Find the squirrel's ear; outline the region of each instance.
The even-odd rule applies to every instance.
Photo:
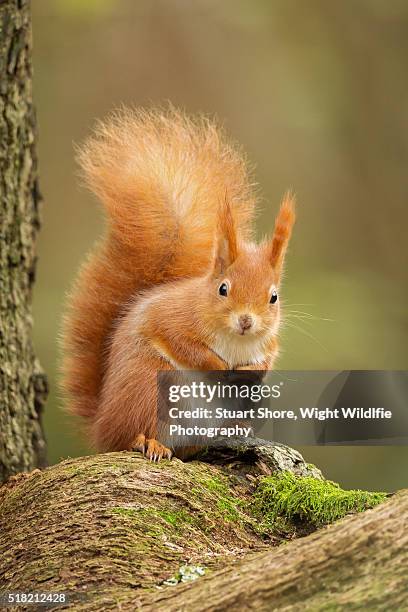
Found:
[[[235,226],[230,205],[226,196],[225,200],[220,209],[218,224],[218,242],[216,246],[216,249],[214,265],[214,270],[216,274],[221,273],[233,263],[237,257],[238,253],[237,240]]]
[[[295,197],[291,192],[287,192],[284,197],[277,217],[275,221],[275,226],[273,235],[268,245],[268,254],[271,265],[279,275],[281,271],[287,247],[295,220]]]

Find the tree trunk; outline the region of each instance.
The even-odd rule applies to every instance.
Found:
[[[249,610],[404,609],[407,588],[408,546],[408,492],[397,495],[373,509],[311,532],[299,523],[289,535],[277,521],[275,529],[266,534],[250,510],[256,484],[263,475],[286,470],[300,476],[311,475],[320,480],[320,471],[305,462],[297,452],[278,444],[266,443],[263,447],[248,448],[233,454],[211,453],[209,459],[213,463],[172,461],[155,464],[132,452],[113,453],[65,461],[45,470],[15,477],[0,489],[0,590],[56,592],[68,591],[70,604],[77,610]]]
[[[36,137],[36,125],[32,97],[31,36],[29,2],[24,0],[3,0],[0,4],[0,190],[1,201],[0,230],[0,483],[12,474],[32,469],[45,464],[45,445],[41,422],[41,411],[46,395],[46,382],[34,354],[31,337],[32,322],[31,307],[31,296],[35,267],[35,241],[39,227],[39,195],[37,178]]]

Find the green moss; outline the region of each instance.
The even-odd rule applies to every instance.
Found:
[[[212,532],[229,523],[232,529],[242,528],[262,536],[272,536],[277,540],[309,533],[319,526],[332,522],[348,514],[363,511],[376,505],[386,498],[386,493],[372,493],[358,490],[345,491],[335,483],[310,476],[296,476],[290,472],[285,472],[260,478],[252,496],[248,499],[248,488],[232,476],[212,475],[204,473],[195,474],[195,486],[190,489],[188,497],[178,496],[176,500],[171,496],[160,496],[160,507],[116,507],[111,509],[112,513],[119,515],[132,522],[135,530],[141,531],[159,544],[167,538],[174,544],[184,546],[185,540],[210,537]]]
[[[260,517],[266,527],[276,526],[276,522],[283,520],[290,521],[297,519],[306,522],[315,527],[330,523],[351,513],[360,512],[373,507],[386,499],[387,493],[369,492],[358,490],[342,490],[338,484],[328,480],[322,480],[312,477],[298,477],[290,472],[282,472],[281,474],[262,478],[253,496],[252,509],[256,516]]]
[[[223,520],[227,522],[239,522],[244,517],[241,509],[242,505],[242,501],[231,493],[230,482],[217,477],[212,477],[210,478],[206,478],[202,480],[202,485],[209,491],[215,494],[217,498],[216,506]]]
[[[210,477],[202,479],[202,482],[206,488],[210,491],[212,491],[223,494],[228,494],[229,489],[227,483],[218,477]]]
[[[176,528],[179,528],[185,525],[189,525],[194,523],[193,517],[184,509],[174,511],[168,510],[158,510],[157,515],[164,519],[167,523]]]
[[[163,533],[163,528],[159,521],[151,521],[152,517],[157,517],[158,513],[155,509],[141,508],[136,509],[123,507],[115,507],[111,510],[113,514],[116,514],[131,519],[134,525],[135,529],[143,530],[145,536],[156,538],[160,537]]]
[[[137,526],[142,527],[147,535],[157,536],[162,534],[166,531],[167,533],[171,532],[176,533],[181,532],[192,525],[196,522],[193,516],[184,509],[179,509],[175,510],[169,509],[143,508],[136,509],[123,507],[115,507],[111,509],[113,513],[130,518]]]
[[[137,515],[141,512],[140,511],[133,509],[129,508],[117,507],[113,507],[112,510],[113,513],[133,518],[138,516]]]

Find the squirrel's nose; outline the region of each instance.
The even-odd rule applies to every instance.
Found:
[[[238,320],[239,322],[240,327],[243,333],[251,328],[253,324],[253,320],[251,316],[247,314],[243,315],[240,315]]]

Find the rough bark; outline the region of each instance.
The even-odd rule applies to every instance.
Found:
[[[9,475],[43,465],[45,460],[45,446],[41,423],[41,412],[46,394],[46,382],[34,354],[31,337],[32,320],[31,309],[31,296],[35,267],[35,241],[39,226],[39,195],[37,178],[36,137],[36,125],[32,99],[31,36],[29,2],[24,0],[3,0],[0,4],[0,244],[0,482],[6,479]]]
[[[315,533],[274,550],[250,555],[240,560],[233,568],[227,567],[190,586],[179,586],[175,589],[133,598],[134,609],[164,609],[168,611],[195,610],[203,611],[216,610],[289,610],[293,611],[308,610],[312,611],[343,610],[407,610],[408,578],[408,489],[382,505],[358,515],[349,517]]]
[[[264,446],[214,453],[207,457],[211,464],[198,461],[186,463],[176,460],[153,465],[136,453],[114,453],[64,461],[58,465],[14,478],[0,489],[0,590],[69,591],[74,610],[145,609],[192,610],[301,609],[403,609],[403,594],[407,587],[408,539],[408,493],[400,494],[373,510],[342,520],[330,527],[282,544],[289,537],[278,528],[266,538],[248,508],[259,475],[287,469],[299,475],[320,476],[319,470],[305,463],[297,452],[281,445],[270,443]],[[189,584],[180,583],[181,566],[205,567],[206,574]],[[298,532],[292,533],[290,539],[305,535],[300,525]]]

